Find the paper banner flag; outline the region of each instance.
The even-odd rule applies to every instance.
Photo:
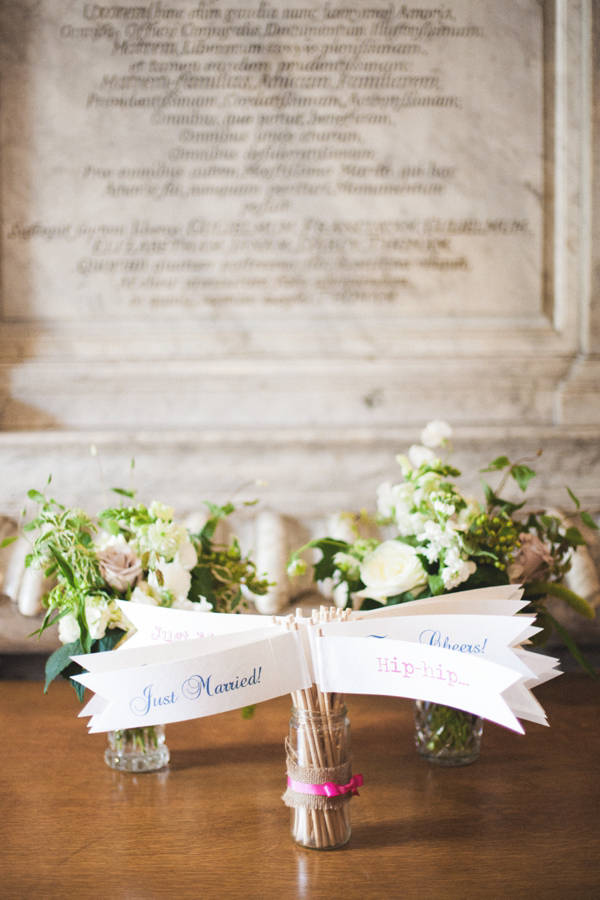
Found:
[[[311,682],[298,634],[292,631],[286,631],[273,637],[248,643],[243,646],[195,657],[133,668],[85,674],[75,677],[78,681],[101,696],[107,705],[89,723],[91,732],[97,732],[155,725],[201,717],[227,711],[260,702],[310,686]],[[113,654],[91,654],[95,656]]]
[[[524,730],[501,695],[503,691],[520,679],[519,673],[483,659],[475,659],[447,649],[401,641],[366,638],[322,637],[315,641],[321,691],[396,696],[427,700],[461,709],[476,714],[520,733]]]
[[[118,649],[151,646],[163,643],[170,643],[210,637],[255,629],[264,629],[270,620],[259,615],[229,614],[180,610],[122,601],[117,601],[124,615],[137,631]]]

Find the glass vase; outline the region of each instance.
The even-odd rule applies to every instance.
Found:
[[[416,700],[413,708],[415,724],[415,742],[417,750],[428,762],[446,767],[466,765],[476,760],[479,755],[483,723],[483,719],[477,715],[432,702]]]
[[[168,748],[165,743],[165,729],[163,725],[135,728],[108,732],[108,747],[105,751],[104,757],[108,766],[116,770],[137,773],[157,771],[168,764],[170,756]]]
[[[324,715],[294,706],[289,726],[289,736],[286,742],[288,785],[283,800],[291,809],[291,833],[294,840],[303,847],[328,851],[343,846],[350,839],[351,827],[349,800],[356,791],[351,771],[350,748],[350,728],[345,704],[341,704],[336,710]]]

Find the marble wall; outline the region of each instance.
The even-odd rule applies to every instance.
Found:
[[[56,495],[68,502],[102,505],[98,467],[88,448],[97,445],[107,485],[124,483],[134,456],[139,490],[193,512],[204,498],[222,499],[244,481],[268,480],[260,492],[262,506],[311,522],[342,508],[373,507],[375,485],[395,475],[394,454],[414,442],[427,419],[444,417],[456,428],[457,461],[477,489],[476,470],[500,451],[524,456],[543,448],[535,497],[545,503],[562,503],[567,482],[591,509],[600,510],[600,244],[598,228],[598,25],[590,2],[455,0],[449,3],[330,2],[326,0],[125,0],[119,3],[76,0],[4,0],[2,8],[2,314],[0,326],[0,512],[17,516],[28,488],[40,486],[52,472]]]

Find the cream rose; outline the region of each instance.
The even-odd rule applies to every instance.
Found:
[[[414,548],[400,541],[389,540],[382,543],[364,559],[359,571],[366,588],[357,593],[357,597],[373,599],[382,602],[387,598],[409,591],[419,591],[426,586],[427,575]]]

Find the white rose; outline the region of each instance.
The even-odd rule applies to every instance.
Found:
[[[68,613],[59,620],[58,627],[58,636],[61,643],[66,644],[71,643],[80,638],[80,627],[75,616],[71,613]]]
[[[432,448],[444,445],[452,435],[452,430],[449,424],[442,420],[433,420],[427,424],[421,433],[420,437],[421,443],[427,447]]]
[[[175,561],[185,568],[186,570],[190,570],[194,568],[198,561],[197,552],[192,542],[188,540],[184,540],[180,545],[175,557]]]
[[[360,570],[361,578],[366,588],[358,593],[358,597],[374,599],[381,603],[387,598],[409,591],[419,591],[426,586],[427,576],[414,548],[400,541],[388,540],[381,544],[363,560]]]
[[[148,583],[153,593],[159,593],[162,591],[167,591],[171,593],[175,601],[183,600],[187,598],[191,585],[191,576],[190,572],[177,562],[170,563],[160,560],[157,569],[161,573],[162,579],[162,584],[161,584],[155,571],[148,574]]]

